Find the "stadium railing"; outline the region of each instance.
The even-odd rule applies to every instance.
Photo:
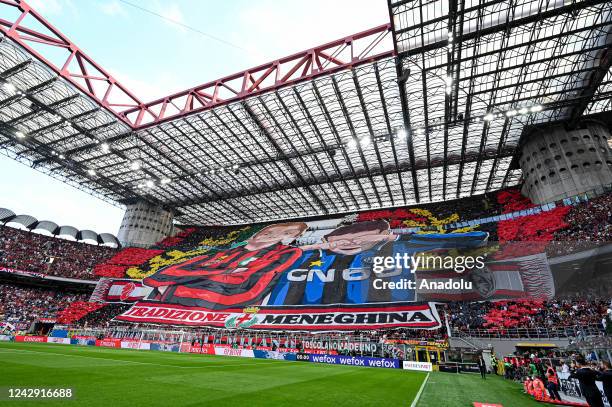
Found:
[[[498,330],[482,329],[460,329],[452,328],[452,336],[462,337],[466,336],[480,338],[503,339],[530,338],[546,339],[565,338],[583,338],[596,336],[600,336],[604,334],[603,326],[599,325],[588,325],[584,326],[574,326],[547,328],[511,328]]]

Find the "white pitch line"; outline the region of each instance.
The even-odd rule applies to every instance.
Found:
[[[415,398],[410,407],[416,407],[419,400],[427,382],[430,375],[430,373],[427,373],[427,375],[420,388]]]
[[[29,350],[5,349],[0,349],[0,353],[15,353],[24,352],[42,354],[58,355],[63,356],[76,357],[100,360],[124,363],[142,364],[168,367],[192,369],[222,367],[243,366],[257,366],[263,364],[267,365],[270,364],[274,364],[275,361],[264,362],[263,360],[258,363],[240,363],[219,365],[219,364],[204,366],[180,366],[169,364],[161,364],[149,362],[144,362],[125,360],[79,355],[67,354],[63,353],[47,352]]]

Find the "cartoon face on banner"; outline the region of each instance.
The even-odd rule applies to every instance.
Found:
[[[304,233],[307,228],[306,224],[302,222],[291,222],[287,223],[275,224],[268,226],[252,235],[247,241],[247,246],[254,247],[266,247],[278,244],[283,244],[287,245],[293,242]]]
[[[218,309],[256,304],[269,293],[276,279],[301,257],[301,249],[286,245],[301,235],[307,228],[306,223],[296,222],[271,225],[252,235],[244,244],[224,250],[212,251],[194,257],[180,263],[163,268],[143,280],[143,284],[156,288],[151,298],[164,302]]]
[[[354,255],[367,251],[382,243],[393,241],[398,237],[391,232],[388,222],[382,220],[375,221],[367,221],[339,227],[324,236],[323,240],[320,244],[307,247],[307,249],[325,249],[338,254],[347,256]]]

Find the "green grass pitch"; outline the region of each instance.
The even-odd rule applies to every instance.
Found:
[[[296,362],[148,351],[127,350],[48,344],[0,343],[0,387],[74,388],[75,400],[63,400],[26,401],[20,400],[0,401],[0,405],[18,406],[156,406],[411,406],[425,378],[426,373],[389,369],[353,367]],[[430,375],[417,406],[422,407],[471,406],[473,401],[497,402],[507,407],[540,406],[521,393],[519,386],[498,378],[492,378],[484,383],[477,375],[436,373]]]

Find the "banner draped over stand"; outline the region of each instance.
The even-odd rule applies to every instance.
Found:
[[[504,256],[498,245],[489,243],[485,232],[415,234],[391,229],[385,220],[376,220],[346,224],[339,222],[308,244],[297,244],[296,240],[310,227],[304,222],[292,222],[269,225],[242,241],[219,238],[219,246],[207,242],[186,252],[168,252],[152,259],[137,272],[144,276],[142,281],[119,280],[107,281],[97,292],[108,301],[136,302],[134,306],[115,319],[126,322],[271,330],[334,331],[390,328],[436,329],[442,325],[434,304],[438,302],[461,300],[472,301],[523,298],[547,299],[554,295],[555,286],[545,254],[513,249],[511,258]]]

